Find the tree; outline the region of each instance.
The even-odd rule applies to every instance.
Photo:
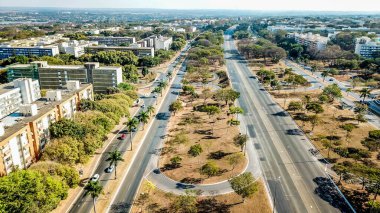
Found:
[[[77,186],[80,182],[80,178],[78,172],[75,168],[55,162],[51,161],[39,161],[36,163],[32,164],[30,168],[28,169],[37,171],[41,172],[44,176],[50,176],[48,175],[54,176],[58,176],[71,188],[73,188]]]
[[[365,114],[368,110],[368,106],[366,104],[356,103],[355,106],[354,111],[356,114],[356,118],[358,122],[359,125],[359,122],[364,121],[365,121],[365,116],[364,116]]]
[[[199,155],[203,152],[203,150],[200,144],[195,144],[197,145],[192,145],[189,150],[188,153],[189,154],[194,157],[198,156]]]
[[[146,112],[147,110],[147,112],[150,116],[153,112],[154,114],[155,109],[154,106],[148,106]]]
[[[50,125],[49,130],[50,133],[52,138],[60,138],[64,136],[71,136],[79,139],[84,137],[86,134],[86,130],[84,127],[73,120],[69,119],[62,119]]]
[[[320,123],[320,118],[316,115],[312,115],[308,116],[308,121],[311,123],[312,127],[311,131],[314,131],[315,126],[319,123]]]
[[[202,94],[201,96],[204,100],[204,104],[206,104],[206,100],[212,97],[213,95],[213,93],[210,88],[204,88],[206,89],[202,90]]]
[[[249,198],[253,196],[252,195],[258,191],[258,186],[257,182],[255,182],[254,178],[251,173],[247,172],[246,172],[242,174],[229,180],[230,183],[232,188],[235,192],[236,193],[242,197],[244,203],[245,199],[245,198]]]
[[[169,105],[169,111],[174,113],[174,115],[183,108],[182,103],[181,101],[177,100],[173,102]]]
[[[371,93],[371,92],[368,88],[364,88],[360,90],[360,96],[362,99],[363,97],[362,102],[364,102],[366,97],[368,97]]]
[[[142,74],[144,77],[149,74],[149,71],[147,67],[143,67],[142,70]]]
[[[334,101],[335,98],[340,98],[344,97],[342,95],[341,90],[338,85],[334,83],[334,84],[327,86],[323,89],[323,94],[328,96],[331,102]]]
[[[208,176],[209,177],[214,176],[219,174],[220,170],[220,168],[214,163],[216,162],[210,161],[208,162],[200,168],[200,173]]]
[[[117,166],[119,161],[124,161],[124,158],[123,160],[122,155],[120,151],[116,150],[115,150],[111,152],[110,151],[108,158],[105,160],[110,162],[110,166],[113,165],[115,166],[115,179],[117,179]]]
[[[127,128],[130,135],[131,149],[131,150],[133,149],[132,140],[132,134],[133,130],[137,128],[138,126],[139,121],[135,118],[129,118],[127,122],[126,123]]]
[[[367,147],[370,151],[377,151],[379,149],[380,145],[380,130],[371,130],[373,131],[369,131],[368,136],[362,142],[363,146]]]
[[[326,70],[324,70],[321,74],[322,78],[323,76],[323,81],[325,81],[325,79],[329,74],[330,73]]]
[[[35,170],[19,170],[13,172],[6,176],[0,178],[0,212],[49,212],[55,209],[61,200],[64,200],[67,196],[69,187],[59,177],[47,175]]]
[[[245,134],[239,134],[237,135],[233,138],[233,140],[235,145],[241,148],[241,151],[242,153],[246,145],[246,143],[248,140],[248,136]]]
[[[339,179],[338,184],[342,183],[341,182],[341,180],[343,176],[348,174],[349,171],[347,167],[342,164],[336,164],[331,168],[339,175]]]
[[[245,113],[244,112],[244,111],[243,109],[239,107],[232,106],[229,108],[229,112],[230,114],[234,114],[236,115],[236,119],[238,119],[238,115],[241,114]]]
[[[332,143],[331,140],[326,139],[322,139],[321,141],[324,148],[328,149],[328,158],[330,158],[330,151],[333,146],[332,147]]]
[[[188,191],[187,191],[185,195],[183,195],[177,196],[173,202],[170,207],[171,211],[169,212],[178,213],[196,213],[197,211],[197,201],[195,196],[193,195]]]
[[[182,159],[181,157],[177,156],[174,157],[169,160],[171,161],[171,165],[175,168],[181,167],[180,166]]]
[[[214,95],[215,100],[218,101],[225,101],[226,106],[228,103],[229,102],[234,102],[236,99],[240,97],[240,93],[231,89],[219,89]]]
[[[186,94],[191,94],[195,92],[195,88],[193,86],[189,85],[184,85],[182,88],[183,92]]]
[[[143,123],[143,129],[145,125],[146,124],[148,123],[149,115],[147,111],[142,111],[139,115],[139,121]]]
[[[228,157],[228,162],[232,167],[231,171],[232,170],[234,170],[234,169],[238,163],[243,161],[244,160],[244,156],[240,153],[235,153],[233,154],[228,156],[227,159]]]
[[[351,123],[347,123],[340,126],[343,130],[347,131],[346,132],[346,140],[348,146],[348,142],[349,134],[357,127],[353,124]]]
[[[288,106],[288,110],[291,111],[299,111],[303,109],[302,103],[300,102],[295,101],[291,101]]]
[[[102,192],[103,190],[103,186],[99,184],[99,181],[93,182],[94,181],[90,181],[84,188],[86,190],[85,195],[86,195],[90,194],[93,200],[93,204],[94,212],[96,213],[96,206],[95,204],[96,200]]]
[[[88,157],[84,152],[84,144],[77,139],[69,136],[65,136],[61,138],[53,139],[45,148],[42,157],[43,160],[51,160],[60,163],[69,165],[73,165],[77,163],[84,163],[88,158]]]
[[[323,105],[318,104],[320,103],[315,102],[311,102],[306,105],[306,110],[314,112],[315,114],[319,114],[323,112],[324,112],[324,110],[322,106]]]

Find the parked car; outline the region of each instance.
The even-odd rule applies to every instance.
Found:
[[[109,173],[110,173],[114,170],[115,166],[114,165],[110,165],[112,166],[107,167],[106,172]]]
[[[96,175],[93,175],[90,179],[91,182],[95,182],[99,180],[100,175],[98,174],[94,174]]]
[[[153,98],[157,98],[157,95],[153,95]]]
[[[145,104],[144,104],[140,106],[142,107],[140,108],[145,108]]]

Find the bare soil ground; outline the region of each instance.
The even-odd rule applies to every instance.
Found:
[[[242,203],[242,198],[236,194],[232,193],[210,197],[197,197],[198,207],[198,212],[220,212],[243,213],[268,213],[272,212],[268,198],[263,184],[260,180],[259,191],[254,194],[252,198],[246,199],[244,203]],[[142,202],[135,202],[132,208],[131,212],[135,213],[148,212],[170,212],[170,206],[173,201],[177,196],[173,194],[162,191],[156,188],[148,187],[145,179],[138,193],[137,199],[143,193],[148,193],[147,199]],[[206,200],[213,199],[214,197],[215,201],[206,205]],[[202,203],[205,205],[200,205]]]
[[[174,116],[171,116],[168,128],[168,137],[166,137],[165,146],[174,148],[173,152],[168,153],[161,155],[160,164],[161,168],[170,163],[170,159],[175,156],[180,156],[182,159],[181,168],[163,171],[167,176],[175,180],[180,181],[185,178],[202,179],[201,183],[205,184],[214,183],[228,179],[242,172],[246,168],[247,160],[245,159],[237,164],[234,169],[228,162],[228,155],[235,153],[240,152],[240,148],[233,145],[233,137],[239,134],[238,127],[227,126],[227,120],[232,117],[227,115],[228,107],[223,107],[220,114],[210,117],[204,112],[195,111],[192,107],[203,104],[203,100],[198,99],[192,103],[188,101],[188,97],[181,97],[186,105],[181,111]],[[213,161],[224,172],[217,176],[210,177],[200,174],[200,168],[209,161]],[[193,157],[187,153],[191,145],[200,144],[203,150],[199,156]],[[185,134],[188,141],[182,144],[170,145],[170,141],[177,135],[182,133]],[[194,118],[194,123],[186,124],[185,120]],[[221,157],[211,157],[219,153]],[[212,103],[209,99],[207,103]]]

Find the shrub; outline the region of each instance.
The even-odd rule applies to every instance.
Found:
[[[214,163],[216,162],[209,161],[211,162],[207,162],[206,164],[201,167],[200,172],[202,174],[206,175],[210,177],[211,176],[215,176],[219,174],[220,172],[220,168]]]
[[[195,157],[199,155],[203,152],[203,150],[200,144],[196,144],[196,145],[191,146],[188,152],[188,154],[193,155],[191,156]]]

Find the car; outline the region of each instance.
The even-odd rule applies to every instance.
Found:
[[[334,79],[332,78],[330,78],[329,81],[334,81]]]
[[[126,134],[122,134],[120,137],[121,141],[122,140],[126,138]]]
[[[153,95],[153,98],[157,98],[157,95]]]
[[[141,108],[145,108],[145,104],[143,104],[142,103]]]
[[[114,170],[115,166],[113,165],[110,166],[106,168],[106,173],[110,173]]]
[[[100,175],[98,174],[93,175],[90,179],[90,182],[95,182],[99,180]]]

